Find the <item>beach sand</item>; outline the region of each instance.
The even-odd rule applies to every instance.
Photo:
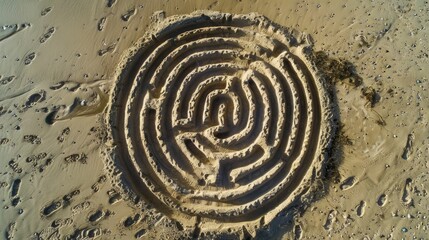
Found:
[[[429,3],[405,1],[336,2],[260,0],[218,1],[118,1],[79,1],[5,1],[0,4],[0,230],[4,239],[297,239],[426,239],[428,228],[429,110],[429,51],[428,40]]]

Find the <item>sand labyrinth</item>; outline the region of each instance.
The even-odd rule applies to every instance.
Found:
[[[155,24],[137,46],[131,50],[119,70],[111,104],[107,113],[115,146],[111,151],[112,160],[122,174],[123,186],[144,199],[167,215],[186,224],[188,220],[211,223],[210,227],[225,227],[250,223],[266,224],[307,190],[311,180],[316,177],[326,157],[325,147],[329,146],[332,132],[330,102],[319,75],[309,60],[310,45],[303,39],[301,43],[285,29],[256,14],[234,15],[211,12],[199,12],[188,15],[171,17]]]

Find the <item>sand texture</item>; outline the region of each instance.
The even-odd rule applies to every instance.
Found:
[[[429,208],[427,175],[429,166],[428,34],[429,4],[423,1],[366,2],[342,1],[337,2],[240,0],[236,1],[124,1],[114,0],[92,1],[5,1],[0,4],[0,238],[5,239],[422,239],[427,239]]]

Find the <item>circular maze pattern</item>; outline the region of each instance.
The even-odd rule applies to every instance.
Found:
[[[107,113],[112,135],[115,145],[111,151],[112,158],[122,175],[122,187],[147,201],[161,212],[185,224],[194,220],[215,228],[236,226],[251,223],[266,224],[308,190],[309,185],[320,172],[332,135],[330,103],[320,75],[310,60],[311,46],[302,36],[299,40],[286,29],[257,14],[236,15],[213,12],[198,12],[188,15],[171,17],[154,24],[140,42],[127,53],[125,60],[118,71],[116,84],[112,96],[112,103]]]

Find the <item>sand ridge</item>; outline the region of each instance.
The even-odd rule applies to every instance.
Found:
[[[118,69],[115,86],[112,92],[112,100],[106,112],[107,125],[112,130],[108,133],[112,140],[107,147],[108,163],[113,169],[115,181],[125,195],[142,197],[159,210],[188,228],[198,227],[200,231],[233,229],[245,227],[249,233],[268,223],[282,210],[286,208],[309,188],[311,184],[319,175],[332,139],[334,128],[332,122],[332,103],[328,96],[323,79],[311,61],[311,43],[305,35],[293,33],[256,13],[237,15],[208,11],[200,11],[190,14],[157,20],[137,44],[125,54],[122,63]]]

